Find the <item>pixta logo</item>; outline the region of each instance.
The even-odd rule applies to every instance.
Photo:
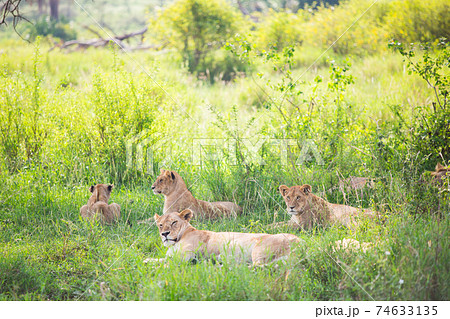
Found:
[[[253,163],[257,165],[267,165],[263,150],[264,149],[277,156],[280,161],[280,165],[302,165],[306,162],[315,160],[318,165],[323,165],[324,163],[317,146],[312,140],[305,140],[300,143],[294,139],[272,139],[265,137],[246,138],[240,139],[206,138],[195,138],[188,140],[179,141],[172,139],[166,139],[161,136],[152,136],[148,131],[144,131],[128,140],[126,144],[126,155],[127,167],[130,169],[134,167],[143,173],[152,172],[156,164],[160,168],[173,166],[172,155],[172,151],[174,148],[188,165],[201,166],[208,162],[222,162],[228,165],[237,165],[240,163]]]

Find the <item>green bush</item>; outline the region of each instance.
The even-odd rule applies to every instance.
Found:
[[[376,51],[380,48],[380,40],[383,36],[383,31],[380,27],[382,22],[382,18],[385,13],[383,9],[386,5],[379,3],[370,10],[353,26],[352,25],[356,18],[364,12],[373,1],[351,1],[342,1],[339,6],[333,7],[321,5],[311,12],[311,16],[310,20],[304,27],[304,44],[307,46],[314,46],[324,48],[331,47],[335,53],[344,54],[354,53],[359,54]]]
[[[36,21],[34,25],[29,26],[27,30],[28,36],[30,40],[35,40],[37,36],[52,36],[61,40],[66,41],[73,40],[77,38],[77,33],[70,23],[67,23],[63,18],[59,21],[52,19],[48,16],[42,16]]]
[[[219,81],[223,81],[227,82],[248,72],[250,69],[249,65],[241,61],[233,56],[229,54],[223,49],[219,49],[207,55],[203,61],[197,66],[199,78],[207,80],[211,83]]]
[[[180,53],[190,72],[206,72],[205,67],[209,64],[206,59],[212,60],[217,49],[221,47],[226,40],[236,33],[239,28],[243,26],[243,20],[241,16],[233,7],[223,0],[179,0],[158,13],[157,17],[150,21],[153,36],[160,42],[167,43],[169,47],[176,48]]]
[[[331,47],[334,52],[340,54],[365,54],[384,50],[386,41],[394,37],[406,42],[427,41],[432,41],[437,38],[442,37],[449,38],[450,26],[448,16],[450,5],[450,0],[434,0],[430,1],[412,0],[379,1],[375,3],[369,0],[344,0],[337,6],[330,6],[320,5],[314,10],[310,10],[311,18],[303,27],[303,45],[325,48]]]
[[[397,0],[391,2],[389,8],[389,13],[386,18],[386,30],[390,38],[398,39],[401,42],[411,43],[412,42],[430,42],[442,37],[450,39],[450,21],[449,17],[450,11],[450,1],[446,0],[431,0],[427,1],[415,0]]]
[[[296,14],[282,11],[278,12],[271,9],[262,18],[260,22],[256,24],[255,39],[255,45],[262,49],[268,49],[271,47],[277,48],[277,51],[281,51],[285,47],[290,46],[294,46],[301,44],[303,36],[302,27],[305,22],[307,15],[301,10]]]
[[[433,47],[429,44],[408,47],[400,42],[393,41],[388,45],[392,48],[396,50],[403,56],[409,70],[409,74],[415,73],[425,80],[429,86],[434,92],[435,98],[431,105],[420,105],[414,112],[414,117],[410,127],[410,142],[415,150],[429,158],[432,165],[443,158],[446,159],[450,157],[450,109],[448,101],[450,90],[449,70],[450,62],[450,45],[444,38],[439,40],[434,48],[436,52],[434,52]],[[420,47],[419,56],[417,56],[417,51]]]

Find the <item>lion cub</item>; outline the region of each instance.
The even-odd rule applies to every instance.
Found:
[[[101,223],[103,224],[107,223],[108,224],[112,223],[116,221],[120,218],[120,206],[115,203],[108,205],[108,201],[110,197],[111,192],[113,188],[113,185],[102,184],[98,184],[90,187],[89,190],[92,194],[87,203],[87,205],[81,206],[80,213],[83,218],[98,218]]]
[[[355,208],[350,206],[330,203],[323,199],[311,193],[312,189],[310,185],[294,186],[290,188],[284,185],[280,185],[279,190],[284,199],[287,206],[287,213],[292,216],[290,221],[271,224],[270,227],[288,226],[297,229],[307,229],[312,227],[317,224],[338,224],[343,225],[349,228],[357,224],[356,217],[367,217],[374,218],[377,213],[366,209]]]
[[[287,258],[291,251],[292,245],[300,241],[297,236],[290,234],[264,234],[225,232],[215,232],[203,230],[198,230],[190,225],[189,221],[193,217],[193,213],[190,209],[186,209],[179,213],[175,212],[165,214],[160,216],[156,213],[154,217],[158,227],[160,236],[164,246],[169,247],[165,257],[171,257],[177,254],[186,261],[191,261],[200,255],[206,257],[214,255],[220,258],[220,256],[228,256],[234,258],[239,262],[245,262],[252,263],[254,266],[261,265],[284,258]],[[152,260],[148,258],[145,262]]]
[[[163,194],[165,198],[164,208],[163,210],[164,214],[174,212],[179,212],[188,208],[192,210],[197,218],[197,216],[204,218],[212,219],[220,217],[232,217],[242,213],[242,208],[231,202],[208,202],[195,199],[191,192],[187,188],[185,182],[179,174],[173,171],[161,169],[161,173],[157,178],[151,188],[155,194]]]

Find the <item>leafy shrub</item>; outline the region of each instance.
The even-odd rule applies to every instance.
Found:
[[[263,16],[262,20],[256,25],[257,29],[255,32],[255,43],[258,47],[266,50],[272,47],[277,48],[277,51],[281,51],[284,47],[291,46],[295,46],[301,43],[303,35],[302,28],[307,16],[304,11],[300,11],[296,14],[282,11],[278,12],[270,9],[267,14]]]
[[[170,47],[176,48],[181,54],[183,60],[187,65],[190,72],[206,72],[205,67],[212,64],[205,59],[212,60],[217,49],[221,47],[228,38],[236,33],[243,20],[239,13],[224,0],[179,0],[166,8],[158,14],[156,18],[151,21],[151,29],[158,40],[165,43]]]
[[[219,49],[206,56],[204,60],[197,66],[199,78],[207,79],[211,83],[219,81],[223,81],[227,82],[249,71],[250,69],[249,65],[243,62],[231,55],[226,53],[223,49]]]
[[[304,44],[307,45],[325,48],[331,47],[334,52],[340,54],[362,54],[368,52],[378,51],[384,42],[385,32],[382,27],[384,17],[387,12],[386,4],[381,2],[375,5],[365,12],[374,1],[358,1],[351,0],[349,1],[343,1],[337,7],[321,5],[311,12],[312,16],[310,20],[304,27]],[[360,16],[362,17],[357,21],[355,20]]]
[[[386,18],[386,29],[390,36],[388,37],[397,39],[401,42],[430,42],[442,37],[450,39],[450,22],[449,18],[450,8],[450,1],[446,0],[431,0],[427,1],[415,0],[398,0],[391,3],[389,9],[389,13]]]
[[[335,53],[344,54],[365,54],[380,51],[385,48],[384,43],[394,37],[403,41],[411,42],[422,41],[432,41],[437,38],[442,37],[449,38],[449,32],[450,28],[448,16],[450,1],[431,0],[433,1],[409,0],[377,1],[374,5],[374,1],[349,0],[340,2],[339,6],[329,6],[321,5],[310,11],[312,15],[308,23],[304,24],[304,44],[325,48],[331,47]]]
[[[415,73],[421,77],[433,90],[435,94],[435,100],[429,105],[421,105],[415,111],[414,117],[410,129],[411,134],[410,141],[415,149],[430,158],[433,164],[442,158],[446,159],[450,158],[450,108],[448,104],[448,100],[450,91],[449,69],[450,61],[450,50],[449,43],[444,39],[440,39],[435,47],[436,53],[433,52],[432,46],[428,43],[424,45],[418,45],[422,50],[421,56],[417,57],[417,46],[412,45],[409,48],[400,42],[393,41],[388,45],[397,51],[403,56],[409,70],[409,74]]]
[[[32,40],[36,39],[37,36],[52,36],[60,39],[64,41],[73,40],[77,38],[77,34],[73,27],[63,19],[59,21],[52,19],[48,16],[42,16],[37,20],[35,24],[28,27],[28,37]]]

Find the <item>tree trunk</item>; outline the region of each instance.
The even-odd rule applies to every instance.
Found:
[[[57,20],[59,19],[58,8],[59,4],[59,0],[49,0],[50,10],[50,14],[51,18]]]
[[[38,0],[38,5],[39,15],[42,15],[43,13],[44,0]]]

